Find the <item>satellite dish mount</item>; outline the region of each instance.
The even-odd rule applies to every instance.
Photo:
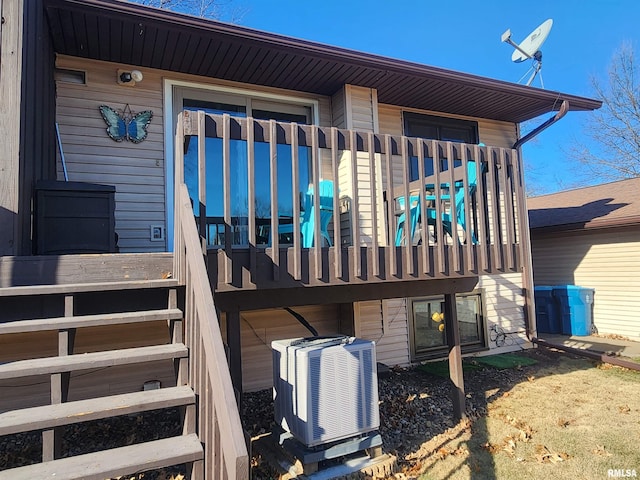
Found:
[[[510,45],[515,49],[512,55],[512,62],[520,63],[526,60],[532,60],[532,66],[521,78],[519,82],[530,72],[532,72],[526,84],[528,87],[532,83],[536,76],[540,76],[541,87],[544,88],[542,77],[542,52],[540,48],[548,36],[553,23],[553,19],[548,19],[540,25],[521,42],[518,44],[511,39],[511,32],[509,28],[501,37],[501,41]]]

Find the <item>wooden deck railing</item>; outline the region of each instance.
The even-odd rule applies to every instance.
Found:
[[[174,259],[174,276],[185,288],[184,321],[185,325],[184,342],[189,350],[189,363],[187,384],[195,390],[197,414],[191,417],[191,427],[203,444],[205,453],[202,467],[195,472],[196,479],[249,479],[248,455],[238,409],[229,371],[215,307],[189,196],[186,187],[182,182],[182,174],[179,169],[176,173]]]
[[[516,150],[314,126],[184,111],[180,118],[181,131],[176,138],[176,161],[182,169],[186,145],[197,146],[196,181],[191,180],[191,191],[202,238],[207,238],[207,231],[216,231],[216,240],[209,239],[209,271],[217,291],[267,288],[466,277],[520,268],[522,220],[525,216],[521,161]],[[325,232],[314,228],[311,248],[304,248],[302,226],[301,196],[308,192],[321,192],[321,179],[333,181],[333,196],[324,207],[333,211],[333,220]],[[428,219],[399,241],[403,215],[398,206],[409,205],[420,219]],[[218,204],[208,212],[206,187],[209,176],[221,178]],[[246,193],[241,206],[234,196],[241,173]],[[315,227],[322,221],[321,202],[313,202],[312,213]],[[285,153],[289,185],[277,184]],[[256,198],[256,187],[270,182],[269,199]],[[218,215],[216,229],[207,227],[206,216]],[[309,185],[301,183],[303,162],[308,173]],[[464,195],[462,204],[451,201],[457,191]],[[285,187],[292,197],[285,199],[277,192]],[[322,232],[331,237],[331,247],[323,241]],[[256,177],[258,166],[270,174]],[[288,238],[268,232],[290,232]],[[214,163],[220,171],[206,172]],[[477,178],[477,185],[470,181],[470,174]],[[460,220],[460,208],[464,213],[464,225]],[[217,139],[215,149],[208,139]]]

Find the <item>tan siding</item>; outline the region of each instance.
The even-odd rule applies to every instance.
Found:
[[[345,90],[346,89],[342,88],[331,97],[332,111],[332,125],[342,129],[347,128],[346,105],[346,101]]]
[[[640,340],[640,227],[600,230],[592,232],[578,232],[532,237],[532,248],[534,279],[535,285],[553,285],[574,284],[595,289],[593,312],[595,325],[599,333],[613,333]]]
[[[163,84],[165,78],[217,86],[243,88],[247,90],[306,98],[317,101],[319,109],[318,116],[320,125],[328,126],[332,123],[331,99],[298,92],[287,92],[282,90],[245,85],[214,79],[141,68],[144,75],[144,80],[133,87],[118,85],[116,79],[116,70],[128,67],[118,64],[86,60],[72,57],[59,56],[56,63],[59,68],[86,71],[86,85],[81,85],[57,82],[57,120],[59,124],[69,180],[107,184],[116,186],[116,227],[121,252],[145,252],[165,250],[164,242],[150,242],[150,225],[165,225],[166,214],[165,203],[165,186]],[[146,140],[139,144],[126,141],[118,142],[111,140],[106,133],[106,126],[98,110],[99,106],[104,104],[120,110],[128,103],[133,111],[153,110],[153,118],[148,128],[149,134]],[[331,162],[323,157],[320,176],[331,179]],[[62,166],[58,164],[58,178],[63,179]]]
[[[371,184],[372,178],[368,153],[358,152],[356,162],[357,192],[352,192],[352,165],[350,152],[344,152],[341,156],[339,166],[339,185],[341,197],[352,197],[357,194],[360,216],[359,220],[361,228],[360,232],[362,245],[372,243],[372,215]],[[346,85],[344,91],[344,103],[346,110],[344,117],[347,121],[346,127],[361,131],[377,132],[378,128],[377,101],[377,93],[375,89]],[[375,180],[377,195],[377,199],[382,199],[382,177],[380,156],[376,154],[375,163]],[[376,216],[378,225],[384,224],[384,206],[381,200],[376,203]],[[383,229],[378,229],[378,242],[385,245],[386,239]]]
[[[378,110],[379,123],[380,133],[395,135],[402,135],[403,130],[401,110],[398,106],[384,105],[379,105]]]
[[[356,326],[356,335],[361,338],[376,341],[376,355],[377,361],[390,366],[400,365],[405,366],[410,363],[406,305],[405,299],[389,299],[391,300],[359,302],[356,305],[357,313]]]
[[[20,151],[20,144],[21,80],[23,72],[22,55],[24,6],[23,2],[10,1],[5,3],[2,9],[2,28],[0,38],[0,112],[0,129],[3,137],[0,158],[0,218],[0,256],[9,255],[17,255],[20,242],[16,218],[19,209],[20,173],[19,159]]]
[[[116,231],[119,236],[119,247],[122,252],[151,251],[165,251],[164,242],[151,242],[149,232],[151,224],[164,225],[166,216],[164,196],[165,192],[164,181],[165,175],[164,154],[162,78],[158,72],[144,71],[145,79],[134,87],[121,86],[116,83],[116,71],[119,66],[102,62],[84,62],[78,59],[60,58],[57,67],[87,70],[86,85],[79,85],[57,82],[57,116],[65,157],[69,180],[109,184],[116,186]],[[127,102],[134,113],[146,110],[153,110],[153,117],[148,129],[149,135],[140,145],[128,141],[116,142],[107,137],[105,124],[98,109],[99,105],[107,105],[115,109],[123,109]],[[59,166],[58,179],[63,177]]]
[[[145,381],[160,380],[163,387],[175,385],[175,375],[172,361],[162,361],[142,364],[133,369],[129,366],[103,368],[71,373],[69,400],[77,400],[121,393],[140,391]],[[79,354],[121,348],[130,348],[169,343],[169,334],[166,321],[125,325],[79,328],[75,339],[74,353]],[[52,357],[58,355],[58,346],[57,331],[0,335],[0,363],[33,358]],[[25,408],[49,403],[50,380],[48,376],[40,376],[0,381],[0,411],[12,408]]]
[[[499,275],[481,276],[477,288],[483,295],[485,321],[489,350],[480,354],[493,354],[519,350],[530,345],[526,340],[524,316],[524,297],[522,293],[522,276],[518,273]],[[359,302],[355,304],[356,316],[356,336],[376,341],[377,360],[388,365],[407,365],[411,363],[408,313],[406,299],[390,299],[390,300]],[[503,342],[490,341],[490,333],[493,326],[497,327],[503,332],[507,334]]]
[[[509,274],[480,276],[477,288],[483,291],[484,310],[488,340],[488,344],[491,350],[490,354],[500,353],[508,351],[514,351],[529,345],[526,339],[524,312],[525,299],[523,293],[522,275],[518,273]],[[504,342],[491,339],[491,332],[494,327],[500,329],[505,333]]]
[[[242,373],[243,377],[243,388],[247,391],[256,391],[272,387],[272,357],[271,342],[278,339],[297,338],[310,336],[310,332],[285,310],[279,309],[262,310],[241,312]],[[322,335],[338,334],[340,321],[338,305],[301,306],[293,309],[300,314]]]
[[[517,141],[517,136],[516,125],[512,123],[486,119],[456,115],[447,114],[440,112],[416,110],[417,109],[404,109],[400,107],[389,105],[379,105],[378,114],[379,112],[380,133],[401,134],[403,130],[402,115],[403,110],[444,117],[478,121],[479,141],[489,146],[509,148]]]
[[[412,112],[421,113],[451,118],[456,118],[475,121],[478,121],[479,138],[480,142],[484,143],[488,146],[507,148],[511,148],[517,139],[516,126],[512,123],[455,115],[444,114],[440,112],[426,111],[422,111],[411,109]],[[399,107],[390,105],[379,105],[378,110],[380,133],[399,135],[403,135],[403,123],[402,114],[403,110],[410,110]],[[402,176],[402,164],[400,156],[394,156],[392,172],[394,184],[398,185],[403,181]],[[383,165],[383,181],[386,182],[386,166]]]
[[[350,100],[349,103],[351,107],[351,124],[348,128],[357,130],[372,131],[377,132],[376,117],[374,111],[374,107],[377,103],[377,90],[363,87],[358,87],[351,85],[346,85],[346,91]]]

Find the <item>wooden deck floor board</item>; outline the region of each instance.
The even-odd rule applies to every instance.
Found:
[[[0,365],[0,379],[14,378],[32,375],[40,375],[67,372],[78,370],[148,362],[172,358],[182,358],[188,356],[188,350],[184,344],[167,344],[142,347],[72,355],[23,360]]]
[[[98,480],[145,471],[202,459],[203,455],[202,446],[196,434],[177,437],[172,437],[160,440],[123,447],[21,467],[15,469],[0,471],[0,480],[27,480],[51,478],[58,480]]]
[[[0,414],[0,435],[6,435],[35,430],[48,429],[60,426],[117,416],[131,414],[163,408],[169,408],[195,403],[195,395],[191,387],[181,386],[111,396],[58,404],[14,410]]]
[[[164,320],[178,319],[182,318],[182,311],[178,309],[162,309],[158,310],[152,310],[106,314],[88,315],[72,317],[62,317],[38,319],[14,321],[0,323],[0,334],[20,333],[63,329],[120,324]]]

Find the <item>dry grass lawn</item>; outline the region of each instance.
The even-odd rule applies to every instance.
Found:
[[[610,469],[624,470],[623,474],[640,476],[640,373],[606,365],[597,365],[592,361],[566,356],[553,365],[542,366],[526,379],[507,390],[486,391],[487,403],[486,415],[460,424],[426,443],[413,455],[414,471],[406,472],[406,476],[419,476],[420,480],[441,479],[553,479],[557,478],[578,479],[607,479]]]

